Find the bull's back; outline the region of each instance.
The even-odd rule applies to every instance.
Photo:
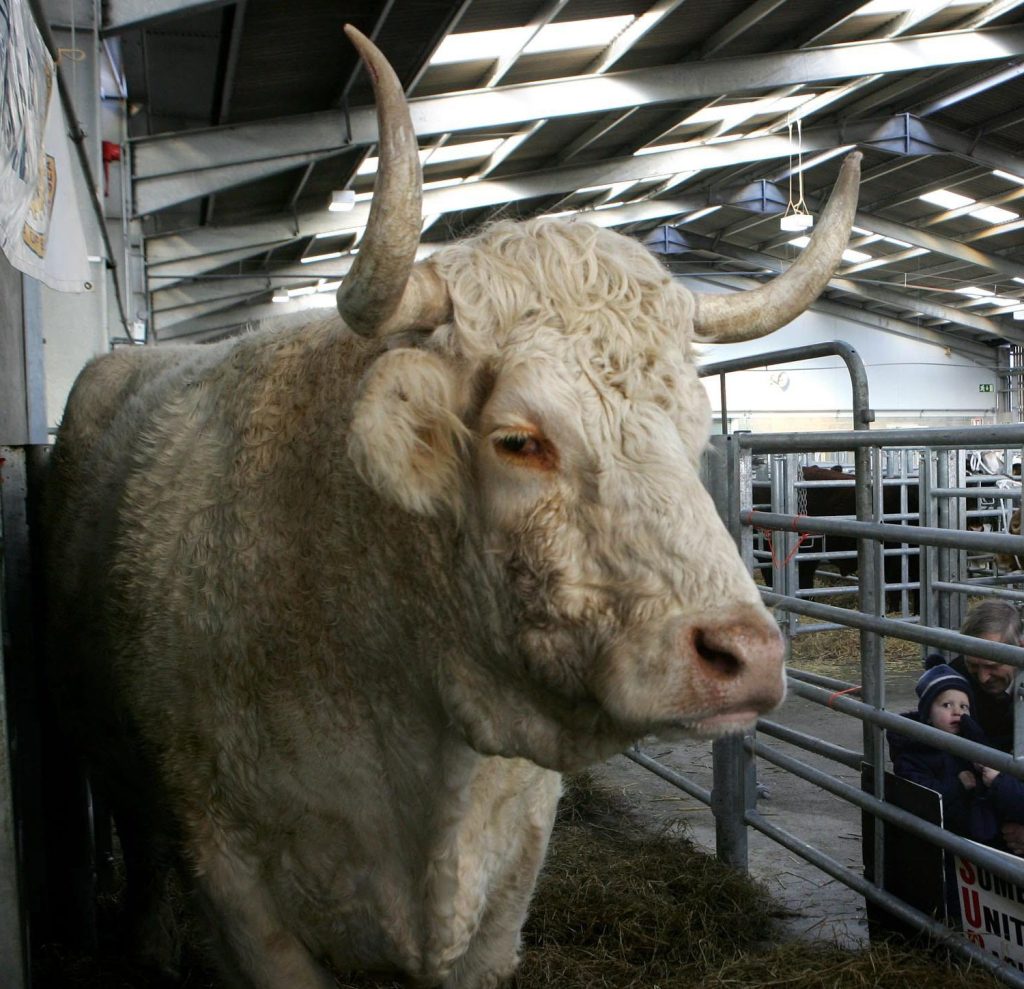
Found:
[[[124,712],[153,736],[167,735],[168,719],[199,718],[191,696],[205,692],[213,658],[240,678],[258,675],[252,657],[270,647],[294,609],[296,585],[304,595],[315,595],[316,565],[311,558],[318,541],[317,513],[329,500],[319,475],[326,467],[348,475],[343,432],[352,391],[375,350],[341,335],[336,320],[294,331],[256,333],[226,344],[180,348],[133,348],[99,358],[83,371],[72,392],[54,450],[47,495],[48,563],[54,669],[64,688],[90,699],[111,724],[123,719]],[[92,713],[84,730],[95,737],[110,727]],[[233,684],[223,688],[240,693],[247,685]]]

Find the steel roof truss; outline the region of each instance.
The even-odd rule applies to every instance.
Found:
[[[484,127],[631,108],[639,105],[666,104],[775,87],[858,77],[867,63],[875,74],[914,71],[933,66],[1002,59],[1024,53],[1024,27],[1003,28],[853,44],[684,64],[410,100],[413,123],[418,135],[466,133]],[[373,108],[358,108],[347,114],[335,111],[142,139],[133,143],[135,210],[141,215],[311,161],[349,146],[371,144],[377,139]]]

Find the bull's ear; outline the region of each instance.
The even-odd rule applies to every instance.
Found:
[[[354,407],[348,445],[349,456],[366,482],[385,498],[416,514],[431,515],[446,507],[458,515],[462,506],[462,485],[459,481],[469,432],[460,418],[463,402],[459,375],[451,365],[436,355],[419,349],[397,349],[381,354],[367,374]]]

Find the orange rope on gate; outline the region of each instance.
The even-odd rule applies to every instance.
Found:
[[[832,693],[828,699],[827,704],[829,708],[833,708],[833,701],[838,697],[848,694],[860,692],[862,688],[861,685],[857,685]]]
[[[765,539],[769,548],[773,567],[786,566],[793,558],[805,540],[810,537],[812,533],[798,531],[797,526],[799,519],[809,517],[805,514],[799,514],[793,517],[792,530],[798,533],[798,539],[793,548],[781,562],[776,557],[772,536],[772,530],[761,527],[755,526]]]

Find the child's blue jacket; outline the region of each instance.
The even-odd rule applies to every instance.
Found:
[[[977,778],[975,789],[967,789],[958,776],[964,769],[977,776],[970,761],[903,735],[890,728],[887,737],[895,774],[939,792],[943,799],[943,813],[944,827],[953,832],[990,845],[1001,844],[1000,823],[1014,818],[1002,814],[1000,807],[1014,807],[1021,815],[1020,820],[1024,821],[1024,785],[1003,773],[994,781],[991,791]],[[964,718],[961,722],[961,737],[987,745],[983,732],[972,718]],[[910,720],[920,723],[918,712],[913,710],[902,715]],[[1013,785],[999,787],[1004,779]]]

